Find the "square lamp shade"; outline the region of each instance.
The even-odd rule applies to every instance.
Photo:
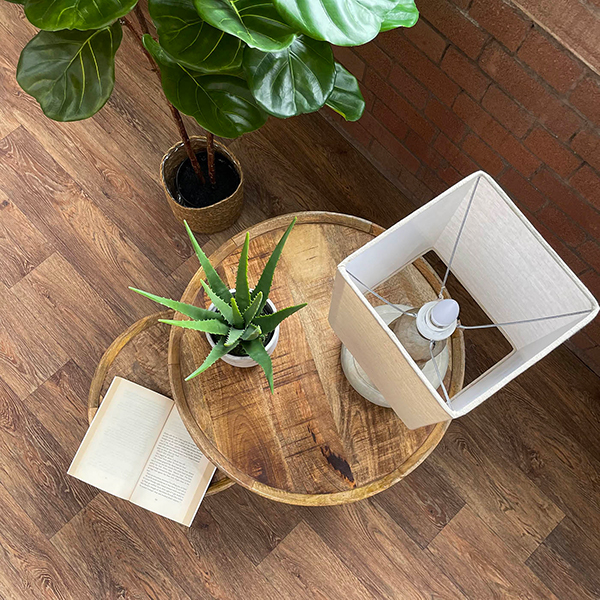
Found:
[[[514,378],[538,361],[592,320],[598,314],[598,303],[589,291],[547,243],[496,182],[485,172],[477,172],[464,179],[356,251],[339,264],[336,273],[329,316],[332,328],[406,426],[412,429],[462,416],[483,402]],[[431,385],[403,346],[370,304],[365,294],[432,249],[438,255],[512,345],[512,352],[447,401]]]

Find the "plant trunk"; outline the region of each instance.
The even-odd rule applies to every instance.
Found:
[[[213,186],[216,184],[215,165],[215,156],[214,135],[207,131],[207,162],[209,178],[210,182]]]
[[[206,180],[203,174],[195,153],[191,145],[190,139],[184,124],[180,112],[165,98],[178,129],[180,136],[193,169],[202,185],[206,185]],[[134,35],[149,62],[151,69],[157,76],[161,83],[161,78],[159,69],[155,61],[143,45],[142,38],[128,19],[124,17],[122,21]],[[143,34],[149,34],[149,30],[148,25],[142,10],[138,2],[134,8],[134,13],[139,24]]]

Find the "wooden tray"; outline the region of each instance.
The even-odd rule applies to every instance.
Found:
[[[232,479],[256,493],[281,502],[304,505],[328,505],[352,502],[376,494],[402,479],[430,454],[446,431],[449,421],[412,431],[407,429],[391,409],[381,408],[366,401],[350,387],[340,368],[340,342],[327,322],[334,273],[341,260],[384,230],[360,218],[332,213],[298,212],[298,221],[289,238],[278,267],[270,297],[278,308],[307,301],[309,305],[282,323],[279,343],[273,355],[275,392],[272,396],[261,368],[237,369],[221,361],[190,382],[183,381],[206,357],[210,348],[203,333],[173,327],[169,347],[169,368],[172,392],[185,424],[200,449]],[[413,306],[436,298],[441,283],[427,262],[420,259],[378,288],[385,298]],[[291,214],[260,223],[251,229],[249,276],[251,285],[256,282],[273,248],[290,222]],[[235,273],[245,234],[239,234],[216,251],[210,259],[230,288],[235,286]],[[462,388],[464,372],[464,351],[462,333],[457,331],[451,342],[451,366],[446,382],[452,395]],[[184,292],[183,301],[206,307],[209,302],[201,287],[202,271],[198,271]]]
[[[91,385],[88,398],[88,421],[91,422],[110,384],[115,376],[120,376],[167,396],[171,396],[167,365],[169,326],[158,322],[158,319],[172,318],[173,311],[165,311],[150,315],[136,322],[114,340],[101,359],[96,369]],[[217,470],[205,495],[212,495],[231,487],[235,482],[227,477],[223,472]]]

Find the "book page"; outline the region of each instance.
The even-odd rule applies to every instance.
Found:
[[[134,503],[144,508],[188,526],[191,524],[214,473],[215,468],[197,447],[185,427],[175,406],[169,416],[146,466],[130,499]]]
[[[129,499],[174,405],[173,401],[169,398],[119,377],[115,377],[98,410],[78,450],[68,471],[69,474],[102,490],[124,499]]]

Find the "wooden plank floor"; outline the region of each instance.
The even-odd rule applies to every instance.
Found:
[[[19,51],[32,33],[17,4],[0,4],[0,390],[0,598],[127,599],[470,598],[588,599],[600,597],[600,380],[563,346],[468,416],[452,424],[444,440],[428,460],[402,483],[374,498],[351,506],[307,509],[273,503],[237,487],[204,501],[192,528],[188,530],[67,477],[65,471],[86,429],[86,396],[95,363],[114,336],[156,306],[126,289],[131,284],[178,296],[197,266],[181,227],[172,217],[156,177],[161,154],[177,139],[156,86],[135,46],[126,34],[119,56],[117,90],[99,116],[81,123],[58,124],[44,118],[34,101],[22,93],[13,79]],[[411,204],[318,115],[275,123],[234,143],[248,179],[246,208],[235,232],[267,217],[295,210],[320,209],[353,213],[388,227],[411,210]],[[468,377],[493,360],[497,345],[475,337],[467,340]],[[208,251],[214,250],[234,230],[201,239]]]

